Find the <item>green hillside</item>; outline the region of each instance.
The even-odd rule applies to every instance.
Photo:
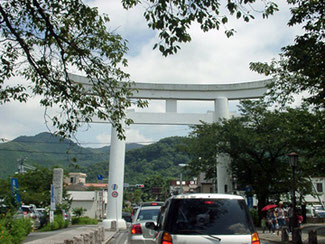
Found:
[[[184,137],[170,137],[160,140],[159,142],[136,149],[130,150],[126,152],[125,163],[125,183],[134,184],[143,183],[147,177],[154,175],[160,175],[166,178],[174,178],[179,176],[180,170],[179,164],[185,164],[189,163],[189,156],[178,150],[178,146],[184,142]],[[86,168],[82,168],[82,172],[87,173],[87,182],[96,181],[97,174],[101,174],[106,178],[108,174],[108,161],[98,163]]]
[[[74,170],[70,168],[71,171],[83,172],[87,174],[87,182],[95,182],[98,174],[102,174],[106,178],[108,174],[109,147],[96,148],[85,148],[67,139],[63,140],[46,132],[34,136],[21,136],[10,142],[0,144],[0,166],[2,170],[0,172],[0,178],[5,178],[15,173],[18,169],[19,159],[24,159],[24,162],[30,165],[39,165],[45,167],[61,167],[68,169],[71,164],[78,165],[79,168]],[[144,182],[145,178],[152,175],[160,175],[164,177],[177,177],[180,171],[178,164],[189,163],[189,157],[178,150],[178,145],[184,143],[184,137],[171,137],[163,139],[156,143],[145,146],[138,144],[126,144],[125,182],[132,184]]]
[[[17,138],[10,142],[0,144],[0,165],[1,169],[0,174],[0,178],[5,178],[15,173],[18,168],[19,160],[23,159],[26,164],[33,165],[40,165],[44,167],[51,167],[55,166],[67,168],[72,164],[78,165],[80,167],[87,167],[99,162],[108,161],[109,157],[109,147],[98,148],[86,148],[82,147],[68,139],[62,139],[46,132],[33,136],[22,136]],[[138,148],[143,146],[139,144],[127,145],[127,151],[129,148]]]

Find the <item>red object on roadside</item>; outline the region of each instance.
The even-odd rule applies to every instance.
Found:
[[[275,204],[272,204],[268,205],[264,207],[263,207],[261,211],[266,211],[270,209],[276,208],[278,206]]]

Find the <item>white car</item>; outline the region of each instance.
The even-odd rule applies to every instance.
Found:
[[[146,222],[146,228],[151,229],[158,232],[154,239],[154,243],[159,244],[210,244],[214,243],[223,244],[260,244],[259,237],[255,229],[254,225],[243,197],[235,195],[221,194],[198,194],[187,194],[174,196],[167,200],[165,204],[162,208],[158,217],[157,223],[151,222]]]
[[[17,218],[26,218],[30,219],[34,229],[36,229],[40,228],[41,224],[40,215],[38,211],[36,210],[36,206],[32,204],[30,205],[22,205],[18,211],[17,212],[15,216]]]
[[[156,223],[156,221],[160,210],[160,206],[156,204],[154,205],[144,205],[139,207],[132,221],[128,237],[128,244],[139,244],[152,243],[154,237],[156,233],[156,231],[149,229],[145,227],[145,223],[149,221]]]

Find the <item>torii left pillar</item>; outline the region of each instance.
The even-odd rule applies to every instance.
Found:
[[[125,140],[120,140],[118,137],[118,133],[115,127],[112,126],[111,139],[110,155],[109,168],[108,196],[106,215],[106,219],[103,222],[103,227],[106,229],[126,229],[126,223],[124,219],[122,219],[123,194],[124,178],[125,152]]]

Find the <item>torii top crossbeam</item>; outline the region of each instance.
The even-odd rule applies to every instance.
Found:
[[[203,123],[201,122],[211,123],[218,120],[219,114],[217,110],[229,108],[223,106],[215,106],[215,110],[214,113],[209,112],[204,114],[202,113],[177,113],[177,100],[208,101],[215,101],[221,98],[228,100],[255,99],[256,98],[262,97],[267,90],[267,85],[271,83],[271,79],[267,80],[227,84],[162,84],[150,83],[134,83],[132,89],[138,90],[129,98],[141,99],[162,100],[166,100],[166,106],[165,113],[136,112],[133,110],[127,110],[127,117],[133,120],[133,124],[182,125],[195,125]],[[92,85],[88,78],[79,75],[69,74],[70,78],[74,81],[82,84],[90,90]],[[92,122],[99,123],[107,123],[107,122],[96,119]]]
[[[272,82],[272,79],[256,81],[226,84],[168,84],[146,83],[134,83],[133,88],[139,91],[134,93],[131,98],[156,99],[194,100],[214,100],[219,97],[225,97],[230,100],[252,99],[262,97],[266,91],[266,86]],[[74,81],[90,87],[92,85],[86,77],[73,74],[69,74],[70,79]]]

